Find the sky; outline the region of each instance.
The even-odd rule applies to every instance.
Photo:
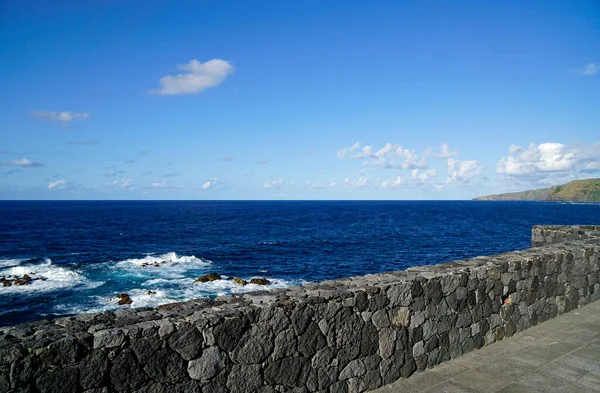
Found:
[[[481,195],[545,187],[578,179],[600,177],[600,3],[596,0],[564,1],[545,0],[375,1],[261,1],[117,1],[63,1],[1,0],[0,13],[0,199],[424,199],[468,199]]]

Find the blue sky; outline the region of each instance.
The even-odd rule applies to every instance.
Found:
[[[0,199],[467,199],[478,195],[546,186],[574,179],[600,177],[600,4],[596,1],[247,1],[104,1],[100,2],[7,0],[0,3]]]

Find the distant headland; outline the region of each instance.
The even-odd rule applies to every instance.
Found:
[[[577,202],[600,202],[600,179],[587,179],[583,180],[577,180],[561,185],[554,186],[547,188],[530,190],[519,192],[482,196],[474,198],[474,200],[494,200],[517,201],[554,201]]]

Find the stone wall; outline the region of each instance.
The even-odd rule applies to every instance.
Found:
[[[532,247],[537,247],[549,244],[559,243],[576,240],[581,240],[600,237],[600,226],[561,226],[557,225],[547,226],[535,225],[532,230]]]
[[[282,392],[363,392],[456,357],[600,298],[600,238],[592,236],[598,227],[584,238],[566,243],[547,244],[532,249],[392,272],[309,284],[299,287],[167,305],[154,309],[125,309],[97,314],[85,314],[0,329],[0,392],[199,392],[206,393],[229,392],[259,393]],[[533,231],[534,244],[552,243],[593,227],[557,228],[536,227]]]

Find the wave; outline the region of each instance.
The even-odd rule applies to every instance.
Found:
[[[127,266],[150,267],[158,267],[164,264],[183,264],[194,265],[194,267],[203,267],[211,265],[211,261],[193,256],[179,256],[174,252],[170,252],[160,255],[151,254],[141,258],[126,259],[117,263],[117,266]]]
[[[127,293],[132,301],[131,305],[118,305],[116,294],[112,296],[94,296],[90,298],[88,304],[62,304],[55,307],[53,312],[62,313],[79,313],[100,312],[122,308],[156,307],[164,304],[232,294],[238,294],[260,290],[271,290],[277,288],[284,288],[305,283],[305,281],[293,281],[273,278],[269,278],[271,284],[267,286],[252,284],[248,284],[243,287],[224,277],[224,279],[203,283],[197,283],[191,278],[172,279],[156,278],[147,280],[141,284],[141,288],[134,288],[123,292]]]
[[[211,265],[212,261],[192,256],[179,256],[174,251],[159,255],[151,254],[141,258],[133,258],[120,261],[113,265],[113,268],[119,269],[124,273],[143,278],[148,277],[159,277],[175,279],[185,277],[191,271],[200,271]]]
[[[68,289],[81,286],[88,288],[93,288],[103,284],[103,282],[91,282],[85,278],[82,274],[65,266],[61,266],[53,265],[51,259],[34,259],[42,263],[33,263],[27,262],[32,260],[19,260],[19,264],[4,268],[0,270],[0,277],[4,277],[9,280],[26,275],[30,276],[31,280],[29,284],[23,285],[0,286],[0,294],[34,294],[40,292],[47,292]]]
[[[21,264],[23,260],[21,259],[0,259],[0,268],[4,268],[17,266]]]

